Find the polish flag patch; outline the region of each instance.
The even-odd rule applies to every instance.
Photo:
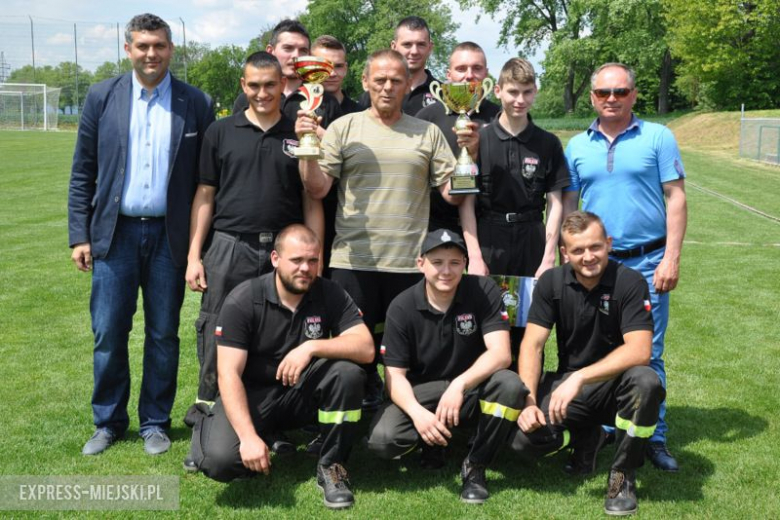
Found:
[[[215,331],[215,335],[220,337],[224,334],[222,334],[223,329],[221,326],[217,326]]]
[[[651,311],[651,304],[650,300],[644,300],[644,307],[647,312]]]
[[[501,312],[501,319],[504,321],[508,321],[509,318],[508,313],[507,311],[503,310]]]
[[[385,345],[381,345],[380,348],[380,353],[381,355],[385,355],[386,351],[386,347]]]

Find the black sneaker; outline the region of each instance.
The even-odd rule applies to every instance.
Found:
[[[351,507],[354,503],[354,496],[350,489],[350,485],[346,469],[340,463],[334,463],[329,466],[317,465],[317,483],[319,488],[323,491],[324,495],[323,499],[325,506],[331,509],[341,509]]]
[[[377,371],[373,371],[375,372],[367,374],[367,377],[365,385],[365,394],[362,403],[362,411],[368,413],[373,413],[383,404],[383,394],[384,384]]]
[[[607,496],[605,502],[605,514],[615,516],[621,516],[635,514],[637,510],[635,472],[623,472],[612,468],[609,475]]]
[[[190,473],[198,473],[199,469],[193,458],[191,454],[188,454],[186,458],[183,461],[182,465],[185,472]]]
[[[461,472],[462,486],[460,497],[461,501],[471,504],[483,504],[489,497],[489,493],[487,489],[485,473],[486,467],[484,464],[471,463],[467,457],[463,463]]]
[[[290,441],[288,437],[281,432],[270,432],[268,435],[267,444],[270,448],[271,451],[278,455],[285,455],[293,453],[296,451],[295,445]]]
[[[564,467],[565,472],[571,475],[586,475],[594,473],[597,461],[597,455],[606,442],[607,434],[600,425],[585,431],[579,439],[575,439],[572,452]]]
[[[322,433],[318,433],[316,437],[311,441],[309,443],[306,448],[306,454],[314,457],[319,458],[323,443],[324,437]]]
[[[446,454],[445,447],[437,445],[433,446],[423,443],[421,452],[420,465],[423,469],[430,470],[436,470],[444,467],[446,460]]]
[[[678,463],[668,450],[666,443],[662,442],[651,442],[647,444],[646,452],[646,456],[656,468],[668,472],[679,472],[679,467]]]

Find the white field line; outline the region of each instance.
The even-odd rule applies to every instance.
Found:
[[[774,216],[757,209],[732,198],[726,196],[715,191],[698,185],[686,180],[686,184],[702,192],[724,200],[736,206],[760,216],[780,224],[780,217]]]
[[[780,243],[766,243],[762,244],[758,243],[738,242],[733,241],[713,242],[706,242],[687,239],[683,241],[685,245],[719,246],[734,247],[757,247],[780,248]]]

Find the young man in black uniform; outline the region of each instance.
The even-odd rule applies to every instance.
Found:
[[[317,483],[324,492],[324,504],[331,509],[350,507],[354,501],[344,465],[357,438],[365,373],[356,363],[370,363],[374,355],[372,338],[351,298],[335,283],[318,277],[320,242],[315,233],[301,224],[286,227],[278,236],[271,257],[275,271],[242,283],[232,291],[223,305],[215,333],[219,349],[218,364],[220,394],[211,415],[202,419],[193,432],[193,453],[197,466],[209,477],[222,482],[269,472],[271,467],[267,438],[269,431],[297,428],[317,419],[324,437],[317,468]]]
[[[402,111],[406,114],[414,116],[426,107],[433,104],[436,100],[430,92],[430,84],[436,79],[426,67],[427,62],[433,50],[434,45],[431,39],[430,30],[425,20],[416,16],[410,16],[401,20],[396,27],[394,38],[390,44],[390,48],[400,53],[405,59],[411,74],[411,90],[404,97]],[[364,109],[371,107],[371,100],[368,92],[364,92],[359,99],[360,106]]]
[[[286,114],[288,118],[294,121],[300,108],[300,104],[306,99],[298,90],[303,82],[297,74],[294,65],[294,59],[303,56],[310,55],[310,38],[305,28],[299,21],[287,19],[282,21],[274,27],[271,38],[265,50],[276,57],[280,63],[283,75],[286,79],[286,84],[282,94],[281,110]],[[321,119],[320,123],[321,127],[317,130],[318,137],[322,138],[325,130],[330,123],[342,115],[341,109],[337,99],[326,91],[321,106],[314,111]],[[239,113],[247,108],[249,104],[245,93],[240,93],[234,102],[233,114]]]
[[[460,114],[451,111],[448,115],[443,104],[438,101],[417,113],[417,118],[434,123],[442,130],[455,156],[459,156],[461,147],[466,147],[473,157],[477,156],[479,145],[479,129],[491,122],[500,111],[500,106],[488,100],[484,100],[479,107],[479,112],[472,112],[468,114],[471,120],[470,129],[457,132],[453,130]],[[489,75],[485,53],[478,44],[466,41],[457,45],[450,56],[446,77],[449,83],[468,82],[481,82]],[[429,230],[445,228],[461,233],[458,209],[445,202],[437,190],[431,190],[431,213],[429,223]]]
[[[334,66],[333,71],[329,77],[322,83],[324,90],[334,96],[339,102],[342,114],[344,115],[362,110],[359,104],[348,96],[342,89],[343,82],[348,72],[349,68],[346,56],[346,50],[343,44],[339,40],[332,36],[328,35],[322,35],[313,42],[311,50],[312,55],[329,60]]]
[[[187,424],[192,424],[198,411],[205,412],[214,402],[217,392],[215,326],[222,303],[230,291],[241,282],[271,270],[270,255],[274,238],[281,229],[290,224],[303,222],[322,233],[322,207],[320,202],[309,198],[300,180],[297,160],[291,151],[298,143],[293,122],[280,111],[281,94],[285,83],[279,63],[274,56],[262,51],[248,56],[240,83],[250,101],[250,108],[213,124],[205,134],[200,163],[200,175],[191,213],[190,236],[186,281],[191,290],[203,293],[200,315],[196,322],[200,371],[198,395],[195,407],[188,412]]]
[[[484,471],[511,431],[526,393],[516,374],[506,368],[511,364],[507,318],[499,289],[490,278],[463,275],[466,264],[466,249],[461,237],[449,230],[443,229],[428,233],[417,262],[424,279],[398,296],[388,309],[381,349],[384,357],[387,390],[392,402],[385,404],[376,415],[370,428],[369,448],[385,459],[397,458],[413,450],[423,440],[423,465],[438,466],[443,464],[443,451],[451,437],[451,429],[462,423],[477,423],[477,430],[471,450],[463,462],[461,500],[468,503],[483,503],[488,497]]]
[[[600,433],[602,424],[616,425],[616,451],[611,468],[605,510],[609,515],[626,515],[636,512],[635,472],[643,463],[646,444],[655,429],[660,405],[665,393],[658,376],[649,366],[653,331],[653,322],[648,287],[642,275],[608,258],[611,242],[599,217],[592,213],[577,211],[570,214],[563,223],[561,252],[569,263],[548,271],[539,279],[535,289],[519,359],[519,375],[529,392],[518,422],[520,429],[512,440],[512,449],[552,452],[562,449],[595,431]],[[557,331],[558,371],[542,373],[544,346],[554,325]],[[595,467],[595,452],[591,464]]]

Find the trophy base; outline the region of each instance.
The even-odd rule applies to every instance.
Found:
[[[477,194],[481,192],[476,185],[476,177],[469,175],[453,175],[450,180],[450,186],[449,195],[458,195]]]
[[[296,147],[293,153],[299,159],[308,160],[317,159],[321,159],[321,151],[319,147],[304,147],[300,146]]]

